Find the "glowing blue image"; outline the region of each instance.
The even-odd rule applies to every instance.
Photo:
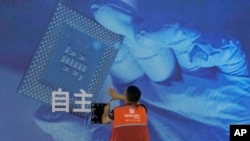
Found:
[[[108,102],[109,98],[105,91],[109,87],[115,87],[121,94],[127,86],[132,84],[138,86],[142,91],[142,98],[140,102],[147,106],[150,137],[152,141],[163,141],[167,140],[174,141],[227,141],[229,138],[229,124],[250,124],[250,82],[248,62],[250,55],[248,36],[250,36],[250,31],[248,27],[250,20],[248,17],[250,3],[246,1],[229,1],[225,0],[217,1],[191,1],[188,3],[181,0],[173,1],[156,0],[158,1],[140,0],[136,1],[130,0],[91,0],[84,2],[71,2],[64,0],[67,4],[75,7],[79,13],[84,13],[108,30],[124,37],[122,41],[115,45],[118,51],[108,75],[101,89],[96,98],[96,101],[102,103]],[[83,141],[105,141],[109,139],[111,131],[111,125],[91,124],[90,117],[80,118],[70,114],[57,112],[52,114],[51,108],[44,105],[36,104],[33,117],[35,124],[32,126],[38,126],[42,131],[36,130],[37,134],[47,133],[43,137],[58,141],[62,140]],[[11,76],[11,74],[22,75],[22,73],[9,72],[7,68],[1,67],[2,76]],[[2,66],[11,66],[10,61],[1,61]],[[98,50],[101,44],[97,43],[93,43],[94,48]],[[1,51],[8,53],[6,48],[0,47]],[[113,107],[121,104],[117,102],[110,105]],[[57,2],[49,6],[53,9]],[[2,55],[0,57],[6,60],[7,57]],[[6,135],[0,139],[8,139]],[[0,132],[2,126],[0,121]],[[29,54],[34,54],[31,50]],[[16,81],[21,80],[12,78]],[[12,130],[8,130],[9,134]]]

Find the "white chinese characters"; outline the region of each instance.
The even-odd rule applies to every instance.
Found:
[[[85,105],[90,105],[91,103],[91,101],[86,101],[86,99],[87,97],[92,98],[92,94],[89,94],[85,92],[85,91],[81,89],[80,91],[81,93],[74,94],[75,97],[79,97],[82,99],[78,101],[75,101],[75,104],[80,104],[81,106],[81,108],[77,109],[73,109],[73,112],[91,112],[91,109],[86,109]]]
[[[65,91],[62,91],[61,87],[60,89],[59,87],[58,91],[53,91],[52,94],[52,112],[58,111],[62,111],[69,112],[69,92]]]
[[[69,92],[65,91],[62,91],[61,87],[60,89],[59,87],[58,91],[52,91],[52,112],[60,111],[69,112]],[[77,97],[81,100],[75,100],[75,104],[79,105],[81,106],[73,110],[73,112],[91,112],[91,109],[86,108],[86,105],[90,105],[91,103],[91,101],[89,100],[85,100],[88,98],[92,99],[92,94],[87,93],[82,89],[80,89],[80,92],[82,93],[76,93],[75,92],[74,97]]]

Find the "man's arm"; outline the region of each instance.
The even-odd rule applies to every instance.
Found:
[[[110,104],[108,104],[104,107],[104,111],[102,117],[102,123],[104,123],[105,124],[110,122],[112,120],[109,118]]]
[[[110,88],[108,89],[108,93],[111,97],[111,100],[123,100],[124,102],[125,98],[123,95],[118,94],[114,88]],[[108,123],[112,120],[109,116],[110,112],[109,114],[110,109],[110,105],[109,103],[104,107],[104,111],[102,117],[102,123]]]
[[[123,100],[124,102],[125,98],[123,95],[118,94],[114,88],[110,88],[108,89],[108,93],[111,97],[111,100]]]

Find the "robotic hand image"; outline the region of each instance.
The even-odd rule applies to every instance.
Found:
[[[177,23],[165,23],[158,25],[162,23],[157,23],[159,17],[155,18],[144,19],[138,16],[135,12],[137,10],[130,7],[130,11],[111,3],[107,4],[95,4],[91,7],[95,18],[99,23],[108,29],[118,34],[124,35],[125,39],[124,39],[122,47],[128,49],[121,49],[120,54],[126,50],[136,59],[137,65],[134,66],[141,67],[142,71],[153,81],[158,82],[165,80],[169,78],[173,78],[174,72],[176,73],[176,64],[177,62],[183,72],[193,73],[200,69],[207,68],[205,71],[211,71],[211,67],[217,67],[221,72],[229,75],[244,76],[248,76],[247,64],[245,56],[241,49],[239,41],[221,34],[215,33],[200,33],[194,29],[190,29],[183,27]],[[152,67],[158,69],[151,70]],[[139,73],[137,77],[142,76]],[[117,58],[122,58],[118,56]]]
[[[208,33],[201,33],[195,32],[190,29],[186,29],[177,24],[168,25],[164,25],[160,26],[157,30],[153,31],[152,30],[146,31],[152,27],[153,20],[149,20],[144,23],[142,30],[142,34],[139,34],[137,39],[140,45],[147,45],[156,46],[156,45],[168,48],[171,48],[174,52],[178,63],[182,71],[189,73],[193,73],[202,68],[206,68],[206,71],[210,71],[209,68],[216,67],[222,73],[235,76],[248,76],[247,64],[245,54],[242,52],[240,42],[221,33],[212,32]]]
[[[137,15],[136,10],[131,7],[124,2],[120,1],[119,3],[114,1],[107,4],[93,4],[91,7],[95,19],[102,25],[111,31],[124,36],[124,40],[121,44],[117,59],[111,71],[111,75],[113,74],[117,74],[116,71],[117,71],[126,75],[123,76],[126,77],[131,78],[127,80],[128,83],[133,81],[137,79],[144,74],[152,80],[156,82],[161,82],[167,80],[172,80],[177,70],[176,61],[174,54],[172,50],[168,48],[164,48],[160,45],[152,45],[148,43],[143,44],[139,44],[136,38],[137,35],[136,30],[137,27],[143,19]],[[131,62],[132,64],[125,65],[119,66],[119,64],[123,64],[121,61],[127,62],[125,63]],[[130,69],[126,69],[127,66],[130,66]],[[126,80],[126,78],[121,78],[122,80]],[[126,7],[130,7],[129,9],[125,9]],[[126,72],[121,72],[121,70],[125,71]],[[107,18],[111,16],[113,18]],[[136,71],[132,73],[130,71]],[[116,77],[121,75],[117,75]],[[133,79],[131,75],[133,75]]]

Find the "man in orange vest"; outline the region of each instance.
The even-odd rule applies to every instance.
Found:
[[[146,107],[142,104],[137,103],[139,100],[141,95],[141,91],[135,86],[129,86],[123,95],[118,94],[113,88],[108,89],[108,94],[113,98],[110,100],[122,100],[126,103],[124,105],[116,107],[111,111],[113,112],[109,112],[110,108],[110,106],[108,103],[104,108],[104,112],[102,116],[102,123],[109,123],[113,119],[112,132],[110,140],[111,141],[149,141],[149,135],[147,123],[147,111]]]

